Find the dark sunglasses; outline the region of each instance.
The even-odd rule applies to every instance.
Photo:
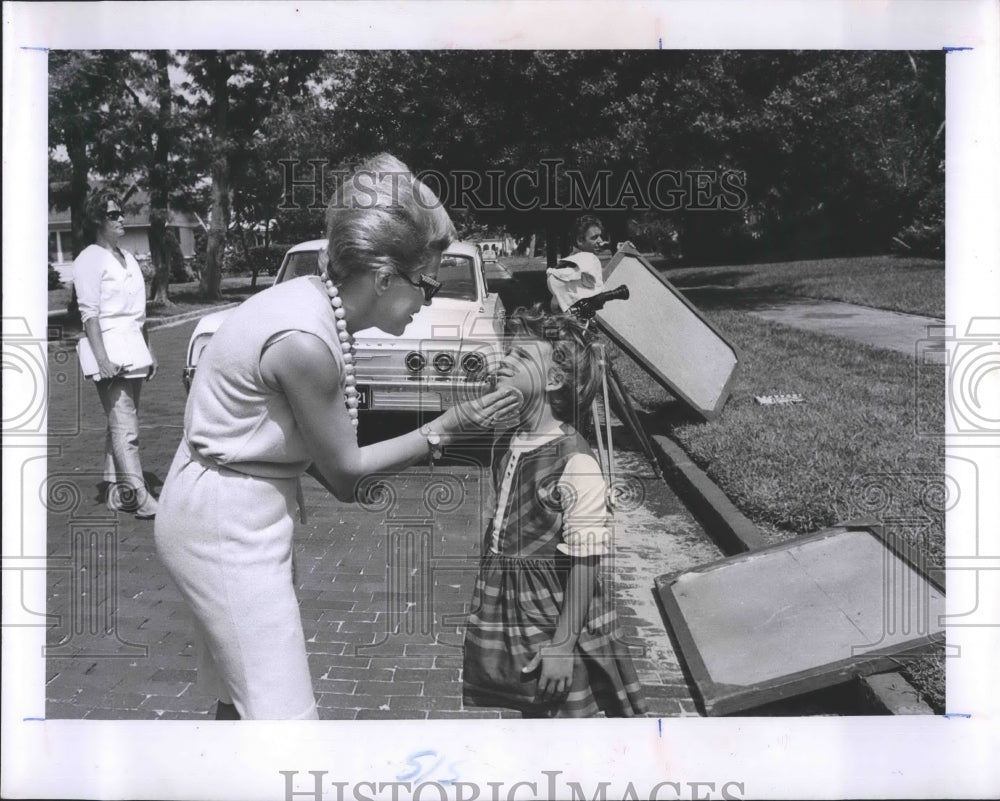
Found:
[[[418,281],[414,282],[407,276],[401,273],[396,273],[412,286],[423,291],[425,302],[430,302],[433,297],[442,287],[444,283],[421,273]]]
[[[123,212],[120,210],[113,210],[105,212],[105,217],[110,220],[119,220],[123,218]]]

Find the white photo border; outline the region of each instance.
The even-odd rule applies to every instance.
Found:
[[[607,781],[607,797],[620,797],[630,782],[640,799],[659,785],[659,798],[736,798],[997,797],[1000,793],[998,725],[1000,694],[995,692],[1000,612],[999,502],[985,488],[1000,486],[997,438],[973,447],[949,444],[948,454],[974,460],[979,473],[979,531],[993,538],[974,554],[949,552],[948,599],[950,616],[978,609],[980,625],[949,629],[949,643],[961,647],[961,658],[949,659],[946,717],[680,719],[574,722],[539,721],[243,722],[238,724],[161,721],[44,721],[44,628],[10,626],[19,608],[45,609],[45,581],[16,581],[25,570],[44,570],[45,512],[41,505],[24,511],[7,500],[21,497],[21,484],[44,471],[45,437],[4,443],[2,797],[312,799],[316,770],[327,798],[391,797],[394,782],[432,751],[468,786],[443,788],[449,798],[544,798],[554,785],[568,795],[567,782],[578,782],[589,799]],[[973,318],[1000,317],[1000,203],[1000,109],[999,6],[990,0],[905,0],[882,2],[589,2],[445,2],[4,3],[3,128],[3,317],[25,319],[31,332],[46,331],[46,294],[41,272],[23,267],[43,263],[47,212],[47,49],[68,48],[271,48],[304,49],[400,48],[951,49],[947,57],[947,322],[962,335]],[[976,523],[954,514],[947,521],[949,534]],[[422,797],[439,798],[437,787],[427,787]]]

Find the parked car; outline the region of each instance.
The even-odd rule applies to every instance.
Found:
[[[504,252],[504,244],[502,240],[483,240],[476,243],[477,246],[485,262],[495,262],[499,256],[509,255]]]
[[[491,386],[488,379],[502,356],[505,309],[497,293],[489,291],[482,258],[475,245],[458,241],[444,252],[437,278],[444,283],[430,306],[422,308],[399,337],[371,327],[355,333],[356,372],[362,416],[384,411],[440,412],[460,401],[481,395]],[[320,274],[319,257],[327,242],[319,238],[295,245],[286,252],[274,283]],[[190,389],[203,349],[231,311],[225,310],[203,317],[190,338],[183,378],[186,389]]]

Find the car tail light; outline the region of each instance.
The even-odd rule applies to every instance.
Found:
[[[405,365],[408,370],[413,373],[418,373],[426,366],[426,360],[424,356],[418,352],[414,351],[409,353],[405,358]]]
[[[454,368],[455,362],[455,358],[451,353],[445,352],[440,352],[434,358],[433,363],[436,370],[442,374],[450,372]]]
[[[461,362],[462,367],[468,374],[473,375],[480,373],[485,367],[485,358],[478,352],[467,353],[462,359]]]

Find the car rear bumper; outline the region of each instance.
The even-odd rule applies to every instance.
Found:
[[[359,381],[359,388],[367,389],[361,412],[387,411],[428,412],[441,412],[462,401],[476,398],[493,388],[487,381],[431,381]],[[189,390],[196,371],[196,367],[184,367],[182,373],[182,381],[186,394]]]
[[[431,381],[411,381],[359,382],[359,387],[367,387],[368,402],[362,413],[385,411],[430,412],[441,412],[463,401],[477,398],[492,388],[487,381]]]

